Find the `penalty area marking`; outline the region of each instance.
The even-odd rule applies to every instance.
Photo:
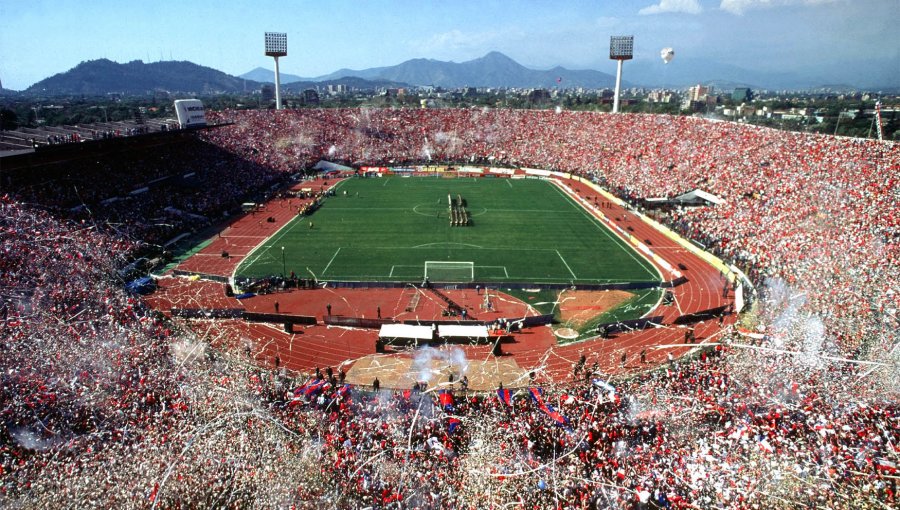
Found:
[[[486,266],[476,265],[472,267],[477,270],[480,269],[502,269],[507,280],[510,278],[506,266]],[[418,269],[422,266],[416,265],[392,265],[389,273],[388,278],[394,277],[395,268],[413,268]]]
[[[461,246],[474,248],[479,249],[484,249],[484,247],[477,245],[464,243],[446,242],[438,242],[434,243],[429,243],[413,246],[409,249],[414,249],[431,247],[440,246]]]
[[[508,272],[506,266],[474,266],[476,270],[477,269],[479,268],[486,269],[494,269],[499,268],[503,269],[504,273],[506,279],[510,279],[509,278]]]
[[[417,270],[422,268],[422,266],[418,265],[407,265],[401,264],[399,265],[392,265],[388,277],[393,277],[395,268],[413,268]],[[372,276],[370,275],[364,275],[367,276]]]

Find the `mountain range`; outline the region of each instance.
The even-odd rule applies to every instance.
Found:
[[[320,81],[314,81],[308,80],[296,81],[286,84],[282,81],[281,86],[283,90],[299,93],[306,89],[331,85],[344,85],[352,89],[365,90],[376,90],[386,88],[395,88],[408,87],[408,84],[379,78],[367,79],[354,76],[345,76],[339,78]]]
[[[812,73],[791,69],[780,71],[763,71],[745,68],[739,65],[702,59],[679,57],[672,64],[664,64],[660,61],[635,59],[624,64],[622,85],[627,86],[683,88],[698,84],[714,85],[720,90],[738,87],[776,90],[843,89],[898,90],[897,86],[884,85],[896,81],[895,67],[889,58],[875,66],[880,72],[863,72],[864,64],[853,62],[843,63],[839,69],[818,69]],[[563,88],[612,88],[616,81],[612,75],[598,71],[567,69],[559,66],[543,71],[528,68],[499,52],[493,51],[483,57],[459,63],[418,58],[392,66],[363,69],[340,69],[332,73],[312,78],[303,78],[288,74],[281,74],[281,84],[293,81],[316,82],[350,76],[368,79],[381,79],[414,85],[431,85],[449,88],[472,86],[478,87]],[[259,67],[240,76],[262,82],[274,82],[273,71]],[[855,69],[859,82],[852,84],[826,85],[833,83],[827,76],[838,76]]]
[[[27,95],[55,96],[72,95],[96,96],[111,94],[134,95],[146,95],[158,92],[208,95],[222,93],[242,93],[261,89],[262,82],[242,77],[236,77],[217,70],[185,61],[164,61],[147,63],[137,60],[122,64],[105,59],[82,62],[70,70],[39,81],[20,94]],[[385,80],[368,80],[348,76],[340,79],[317,82],[299,81],[283,86],[283,90],[298,91],[318,85],[341,84],[361,89],[376,89],[382,87],[397,87],[406,85]]]
[[[615,87],[615,77],[599,71],[589,70],[569,70],[558,66],[548,70],[537,70],[528,68],[518,63],[504,54],[494,51],[482,57],[461,63],[447,62],[429,59],[413,59],[394,66],[375,68],[358,71],[342,69],[320,78],[329,79],[346,76],[357,76],[369,79],[377,77],[410,84],[426,86],[430,85],[451,88],[470,86],[475,87],[483,87],[550,88],[558,86],[568,88],[581,87],[594,89]]]
[[[409,86],[519,88],[613,88],[615,79],[612,75],[594,70],[572,70],[557,66],[546,70],[531,69],[494,50],[482,57],[460,63],[418,58],[395,65],[357,70],[341,69],[329,74],[311,78],[282,73],[282,85],[285,90],[299,92],[303,89],[330,84],[342,84],[361,89]],[[274,82],[272,71],[258,67],[238,77],[186,61],[164,61],[147,63],[137,60],[122,64],[105,59],[84,61],[70,70],[39,81],[21,93],[27,95],[103,95],[114,93],[129,95],[145,95],[160,91],[193,94],[239,93],[258,90],[264,82]],[[701,83],[718,85],[720,90],[742,86],[758,89],[812,89],[831,82],[824,77],[831,74],[825,70],[819,76],[798,71],[769,72],[750,70],[736,65],[689,58],[678,58],[670,64],[637,60],[626,62],[623,71],[623,86],[634,86],[679,88]],[[889,65],[879,67],[884,73],[874,75],[858,74],[860,83],[839,85],[847,89],[866,87],[871,90],[879,90],[878,83],[892,83],[893,72]],[[15,93],[4,89],[3,94]]]
[[[313,78],[302,78],[292,75],[281,74],[282,84],[298,81],[319,82],[344,78],[352,76],[369,80],[384,80],[418,86],[431,86],[448,88],[471,87],[512,88],[550,88],[558,86],[568,88],[581,87],[594,89],[614,87],[614,76],[595,70],[569,70],[559,66],[546,70],[537,70],[525,67],[502,53],[494,51],[482,57],[459,63],[420,58],[406,61],[397,65],[358,70],[341,69],[329,74]],[[274,82],[274,72],[261,68],[257,68],[240,76],[259,81]]]
[[[896,70],[891,59],[873,59],[863,62],[848,62],[828,69],[815,67],[811,70],[790,69],[781,71],[766,71],[749,69],[736,64],[679,56],[671,64],[664,64],[659,60],[634,60],[624,63],[623,86],[682,88],[698,84],[714,85],[720,90],[738,87],[749,87],[753,89],[790,90],[829,88],[847,89],[898,90],[897,85],[886,85],[896,81]],[[523,66],[504,54],[494,51],[474,60],[458,63],[426,59],[412,59],[396,65],[356,70],[344,68],[322,76],[302,78],[294,75],[282,74],[282,84],[294,81],[315,82],[352,76],[367,79],[379,79],[422,86],[430,85],[451,88],[470,86],[488,87],[550,88],[558,86],[565,88],[613,88],[614,76],[596,70],[571,70],[559,66],[546,70],[536,70]],[[257,68],[240,76],[262,82],[274,82],[274,73],[269,69]],[[827,85],[835,82],[827,77],[846,75],[849,69],[857,79],[851,84]]]
[[[263,83],[274,83],[274,71],[260,67],[258,67],[250,71],[240,75],[238,77],[245,79]],[[310,78],[305,78],[295,75],[285,73],[281,73],[280,81],[282,85],[304,81],[314,81]]]

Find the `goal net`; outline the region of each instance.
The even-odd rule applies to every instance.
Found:
[[[432,282],[444,282],[457,283],[470,282],[474,281],[474,262],[468,261],[425,261],[424,272],[424,277]]]

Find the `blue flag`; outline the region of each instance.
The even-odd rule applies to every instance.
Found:
[[[532,399],[538,406],[545,413],[560,426],[564,426],[568,423],[568,419],[555,410],[552,406],[546,404],[542,397],[542,389],[533,387],[528,390]]]

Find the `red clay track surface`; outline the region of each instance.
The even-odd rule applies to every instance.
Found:
[[[440,319],[445,306],[432,292],[410,286],[403,289],[352,289],[326,288],[281,292],[239,300],[225,296],[224,284],[195,278],[169,276],[160,279],[158,291],[145,299],[151,306],[167,314],[174,308],[201,309],[238,309],[275,314],[277,301],[279,314],[315,316],[319,324],[308,326],[294,326],[294,333],[286,333],[282,324],[249,323],[239,319],[185,319],[186,324],[200,333],[212,328],[263,366],[310,373],[317,367],[340,367],[350,371],[355,360],[374,353],[378,330],[326,326],[323,322],[329,304],[333,316],[376,318],[380,309],[381,317],[400,321],[411,319]],[[659,307],[649,315],[662,315],[664,327],[617,334],[608,339],[598,338],[560,346],[548,326],[529,328],[515,334],[502,343],[503,356],[511,358],[526,372],[534,372],[538,380],[564,381],[572,377],[574,364],[584,355],[588,369],[596,363],[598,369],[609,376],[643,370],[669,362],[669,354],[676,358],[690,351],[693,346],[661,347],[684,344],[687,327],[672,324],[679,316],[729,304],[733,301],[733,292],[722,295],[726,280],[716,269],[633,214],[608,201],[584,184],[567,180],[566,185],[587,201],[604,203],[602,212],[643,242],[671,265],[684,264],[686,282],[671,289],[676,304]],[[298,206],[306,202],[298,199],[277,199],[266,204],[265,211],[245,215],[227,228],[207,247],[178,266],[178,270],[205,275],[230,276],[245,255],[294,217]],[[494,296],[492,312],[482,310],[483,296],[472,290],[448,290],[443,292],[467,310],[470,316],[482,320],[520,317],[537,314],[526,304],[503,293]],[[720,328],[718,318],[690,325],[698,343],[713,341]],[[470,361],[487,361],[493,358],[489,345],[459,345]],[[732,315],[725,317],[725,326],[735,321]],[[232,257],[222,258],[222,250],[227,250]],[[372,381],[351,380],[365,385]],[[647,362],[640,363],[642,350]],[[265,221],[272,215],[276,223]],[[317,190],[321,181],[316,181],[313,186]],[[469,387],[474,390],[494,388]],[[308,182],[297,187],[310,187]]]
[[[299,208],[311,202],[314,199],[289,198],[291,199],[275,199],[265,204],[262,210],[246,214],[235,221],[227,227],[206,247],[180,264],[177,269],[183,271],[203,275],[230,277],[236,268],[253,249],[271,236],[297,215]],[[341,179],[330,179],[326,180],[306,181],[293,187],[291,191],[298,191],[302,188],[311,188],[316,192],[332,187]],[[227,252],[229,256],[223,258],[223,252]],[[269,217],[274,218],[274,222],[268,222]]]

